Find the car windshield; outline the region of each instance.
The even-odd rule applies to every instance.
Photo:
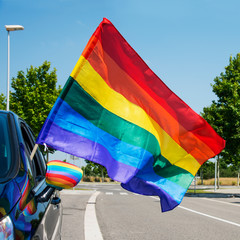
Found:
[[[11,153],[10,138],[7,114],[0,114],[0,164],[1,162],[0,171],[0,178],[4,178],[8,175],[11,168],[11,158],[12,160]]]

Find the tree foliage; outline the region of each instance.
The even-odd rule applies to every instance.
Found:
[[[201,167],[198,174],[201,178],[202,179],[209,179],[214,178],[215,174],[215,163],[214,163],[210,161],[206,161]]]
[[[211,161],[206,161],[201,167],[198,173],[198,177],[199,175],[201,179],[210,179],[215,177],[215,163]],[[226,162],[222,161],[220,163],[220,173],[221,177],[237,177],[237,170],[234,166],[230,164],[231,165],[226,164]]]
[[[222,160],[224,160],[226,164],[232,164],[236,166],[240,164],[240,98],[240,54],[237,54],[236,57],[230,57],[229,64],[225,69],[225,72],[222,72],[219,76],[214,79],[214,84],[212,85],[213,91],[216,95],[218,97],[217,101],[213,101],[210,107],[204,107],[202,115],[212,126],[216,131],[220,135],[226,140],[226,145],[225,149],[221,153]]]
[[[56,69],[50,70],[50,62],[45,61],[41,66],[37,67],[30,66],[25,73],[23,71],[19,71],[16,78],[13,78],[11,85],[14,91],[10,95],[10,110],[16,113],[21,117],[29,124],[33,131],[36,136],[37,136],[54,103],[59,95],[61,90],[60,86],[57,87],[57,80]]]
[[[106,168],[101,165],[97,164],[87,160],[85,160],[87,164],[85,167],[82,167],[84,171],[86,176],[92,176],[105,177],[109,176],[107,174],[107,172]]]
[[[2,110],[6,110],[6,98],[1,92],[0,97],[0,109]]]

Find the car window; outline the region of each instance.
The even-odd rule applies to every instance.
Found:
[[[42,152],[41,147],[44,147],[42,146],[38,146],[36,153],[37,158],[39,163],[41,166],[42,170],[44,173],[45,175],[46,169],[46,164],[47,162]],[[36,142],[36,138],[34,134],[30,128],[29,127],[29,131],[33,140],[34,140],[34,144]]]
[[[27,125],[22,122],[21,125],[22,136],[23,136],[25,148],[25,153],[30,166],[31,166],[32,172],[37,184],[37,182],[41,181],[45,176],[46,166],[46,164],[42,155],[39,149],[38,148],[32,160],[30,160],[30,156],[34,147],[35,143],[35,140],[33,135],[32,134],[31,130]]]
[[[0,177],[3,178],[6,176],[7,176],[8,172],[10,171],[12,158],[11,153],[10,138],[9,134],[9,130],[7,116],[6,114],[1,114],[0,117],[0,160],[1,164],[0,173]]]

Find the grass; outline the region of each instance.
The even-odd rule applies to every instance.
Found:
[[[205,190],[197,189],[196,190],[192,189],[188,189],[187,192],[188,193],[193,193],[197,194],[202,193],[212,193],[210,192]]]
[[[83,176],[82,181],[85,182],[102,182],[102,178],[101,177],[87,176]],[[106,183],[111,182],[113,181],[109,178],[105,178],[104,177],[103,182],[108,182]]]
[[[236,186],[237,184],[237,178],[229,178],[225,177],[227,178],[220,178],[220,185],[225,186]],[[214,178],[211,179],[203,180],[203,185],[214,185]],[[201,180],[198,180],[197,184],[200,185],[201,185]]]

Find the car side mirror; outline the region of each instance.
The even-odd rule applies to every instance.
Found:
[[[72,164],[58,160],[54,160],[47,163],[46,180],[47,185],[57,189],[59,190],[72,188],[76,186],[80,181],[82,177],[83,174],[82,169]]]

